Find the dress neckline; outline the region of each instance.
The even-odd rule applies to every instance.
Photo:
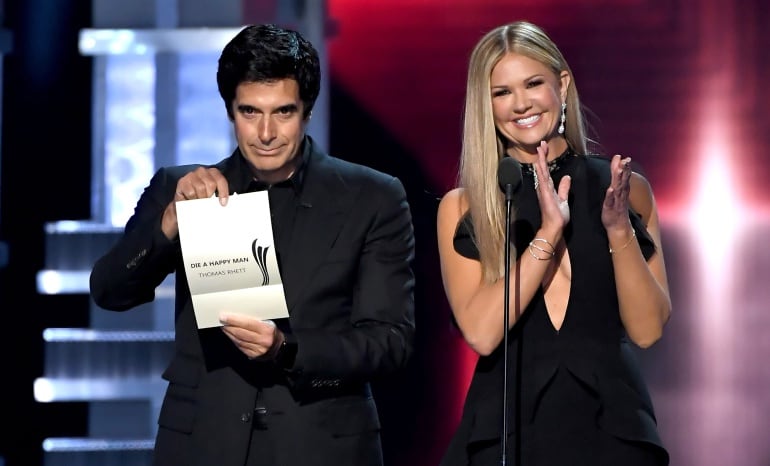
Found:
[[[562,167],[568,156],[574,155],[569,146],[563,153],[554,159],[547,162],[547,164],[550,174]],[[534,174],[534,168],[532,163],[520,163],[522,169],[522,173],[529,174]]]

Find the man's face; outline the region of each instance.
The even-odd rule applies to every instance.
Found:
[[[232,105],[234,129],[239,148],[251,166],[257,178],[261,181],[272,184],[288,179],[294,171],[299,160],[298,152],[305,133],[305,128],[308,120],[302,117],[304,109],[299,94],[299,84],[293,79],[284,79],[271,82],[245,82],[238,85]]]

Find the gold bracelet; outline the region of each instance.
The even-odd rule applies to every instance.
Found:
[[[555,255],[555,249],[553,245],[545,239],[541,238],[536,238],[529,242],[528,250],[530,254],[533,257],[538,260],[544,261],[552,259]],[[548,245],[551,249],[551,252],[537,245],[536,242],[542,242]],[[550,255],[546,258],[543,258],[537,255],[534,251],[535,248],[543,253]]]
[[[610,245],[609,250],[610,254],[613,254],[619,251],[623,250],[629,246],[636,236],[636,231],[632,227],[632,234],[628,241],[621,247],[617,249],[613,249]]]

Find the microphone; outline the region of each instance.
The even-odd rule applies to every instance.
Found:
[[[508,408],[508,383],[509,375],[508,350],[510,283],[510,241],[511,208],[513,193],[520,187],[522,180],[522,172],[520,163],[511,157],[506,156],[501,159],[499,163],[497,175],[499,187],[505,194],[505,205],[506,209],[505,222],[505,245],[504,274],[503,337],[503,364],[504,368],[502,394],[502,416],[503,414],[501,437],[501,465],[507,466]]]
[[[512,157],[506,156],[501,159],[498,166],[497,176],[499,187],[506,195],[506,201],[511,200],[513,194],[521,184],[522,180],[522,171],[520,163]]]

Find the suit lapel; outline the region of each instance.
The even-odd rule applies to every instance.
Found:
[[[314,145],[304,177],[300,204],[298,208],[289,248],[282,266],[282,276],[289,312],[297,304],[309,284],[311,279],[337,239],[356,197],[353,188],[347,185],[341,176],[336,162],[327,155],[317,150]]]

